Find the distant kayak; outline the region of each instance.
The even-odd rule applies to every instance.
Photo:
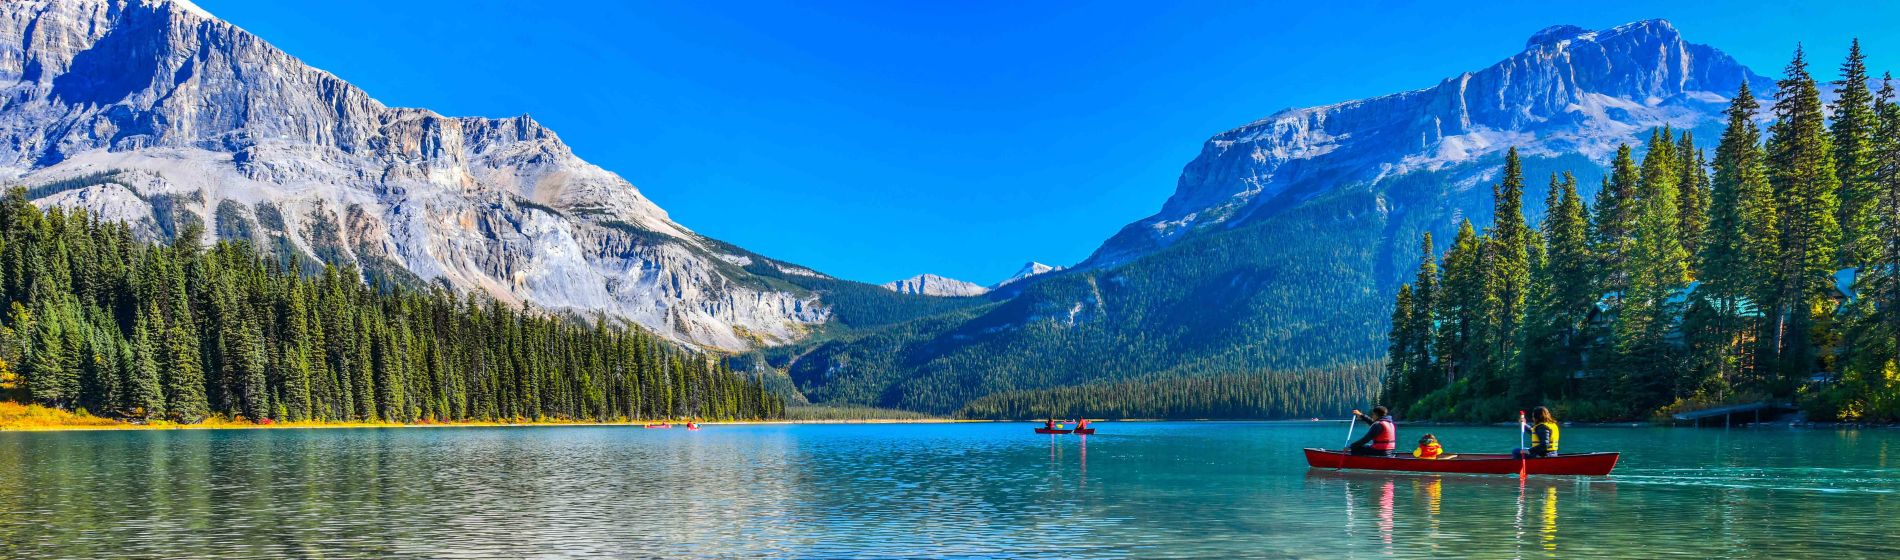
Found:
[[[659,429],[670,428],[673,426],[669,423],[664,423],[660,424],[647,424],[643,427],[650,429]]]
[[[1603,476],[1612,471],[1619,458],[1619,452],[1586,453],[1540,458],[1518,459],[1509,455],[1493,454],[1460,454],[1450,459],[1423,459],[1408,457],[1355,456],[1337,451],[1307,447],[1304,451],[1309,466],[1315,468],[1473,474],[1519,474],[1521,469],[1525,474]]]

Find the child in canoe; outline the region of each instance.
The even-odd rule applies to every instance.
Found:
[[[1424,459],[1448,459],[1453,458],[1457,455],[1444,454],[1441,445],[1433,434],[1426,434],[1419,439],[1418,448],[1412,452],[1414,457]]]

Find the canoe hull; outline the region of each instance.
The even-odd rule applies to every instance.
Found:
[[[1079,428],[1074,430],[1073,429],[1073,433],[1079,435],[1091,435],[1095,433],[1096,428]]]
[[[1062,429],[1036,428],[1035,432],[1039,434],[1054,434],[1058,435],[1063,434],[1070,434],[1074,430]]]
[[[1519,474],[1521,469],[1525,474],[1600,476],[1609,475],[1619,458],[1619,453],[1611,452],[1577,454],[1519,460],[1507,455],[1489,455],[1461,454],[1452,459],[1420,459],[1409,457],[1354,456],[1337,451],[1307,448],[1304,453],[1311,468],[1471,474]]]

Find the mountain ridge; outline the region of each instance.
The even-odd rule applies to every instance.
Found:
[[[1712,47],[1687,42],[1668,21],[1653,18],[1593,32],[1571,25],[1550,26],[1532,35],[1523,51],[1481,70],[1464,72],[1424,88],[1318,106],[1286,109],[1209,138],[1200,154],[1185,167],[1176,190],[1156,214],[1126,226],[1077,266],[1083,268],[1111,266],[1175,241],[1177,236],[1307,200],[1330,189],[1373,183],[1419,171],[1431,172],[1497,155],[1511,145],[1527,156],[1558,157],[1581,154],[1601,164],[1620,143],[1649,128],[1666,125],[1711,130],[1721,105],[1743,80],[1762,92],[1773,91],[1773,84]],[[1457,177],[1467,188],[1495,170],[1484,169]]]
[[[1445,241],[1463,219],[1488,226],[1492,192],[1506,149],[1517,146],[1533,184],[1524,209],[1534,222],[1542,215],[1542,179],[1560,171],[1575,171],[1587,197],[1595,192],[1607,156],[1621,143],[1636,144],[1654,126],[1690,130],[1709,144],[1717,137],[1728,98],[1744,81],[1764,97],[1775,85],[1712,47],[1687,42],[1666,20],[1648,20],[1597,31],[1554,25],[1532,35],[1525,49],[1483,69],[1460,73],[1426,88],[1320,106],[1283,110],[1213,136],[1184,168],[1175,192],[1156,214],[1126,226],[1076,267],[991,294],[999,302],[843,339],[815,341],[796,347],[797,360],[775,360],[812,400],[953,412],[982,395],[1141,377],[1297,370],[1364,364],[1383,354],[1392,292],[1417,267],[1419,235],[1429,232]]]
[[[212,238],[246,238],[279,255],[311,263],[355,266],[368,279],[483,293],[508,303],[582,315],[603,314],[696,346],[732,350],[793,342],[824,326],[834,311],[817,290],[768,278],[783,275],[829,279],[803,268],[734,250],[679,225],[623,178],[577,157],[553,132],[530,118],[447,117],[426,109],[386,107],[363,91],[182,0],[21,0],[0,5],[0,91],[11,100],[0,112],[0,178],[37,188],[36,204],[86,209],[104,218],[126,221],[142,236],[166,238],[196,223]]]
[[[903,294],[955,297],[978,296],[988,292],[989,288],[969,282],[926,273],[917,275],[912,277],[883,284],[881,286],[892,291]]]

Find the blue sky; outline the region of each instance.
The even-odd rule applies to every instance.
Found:
[[[1693,42],[1715,45],[1765,75],[1778,76],[1798,40],[1807,43],[1816,69],[1831,77],[1851,37],[1861,37],[1875,70],[1900,68],[1900,8],[1706,2],[1573,2],[1531,9],[1514,2],[1267,3],[1263,2],[562,2],[330,0],[320,3],[196,0],[197,4],[393,105],[425,107],[450,115],[508,116],[527,113],[554,129],[581,157],[626,177],[690,229],[841,277],[879,283],[926,271],[989,284],[1031,259],[1064,266],[1080,260],[1120,227],[1157,210],[1205,138],[1287,107],[1322,104],[1423,87],[1514,54],[1534,31],[1556,23],[1602,28],[1641,19],[1667,18]]]

